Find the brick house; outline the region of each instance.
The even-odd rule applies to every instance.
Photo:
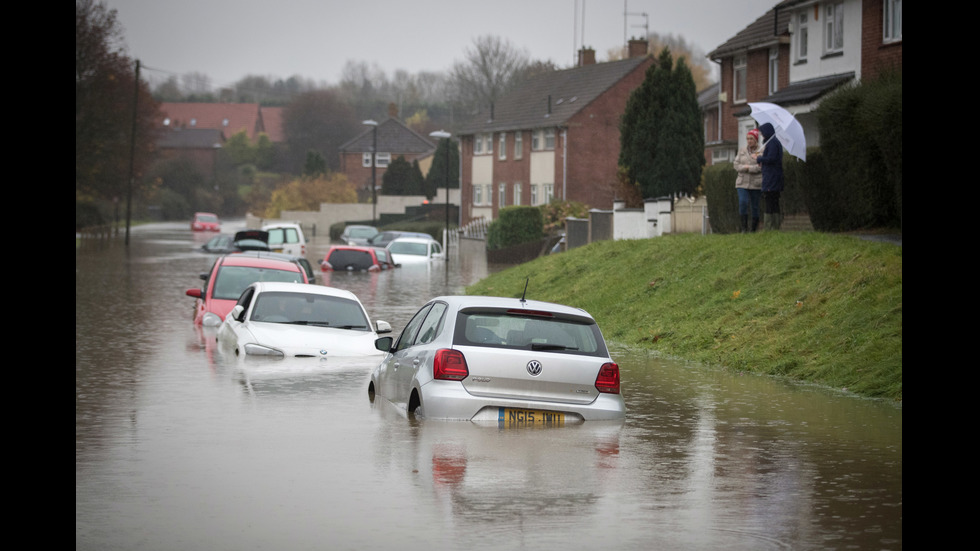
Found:
[[[436,144],[409,128],[401,121],[392,116],[374,126],[365,125],[363,132],[340,147],[340,169],[355,186],[358,192],[359,200],[364,201],[371,197],[371,184],[374,177],[379,191],[384,172],[391,161],[401,156],[411,163],[418,160],[424,176],[431,161],[431,157],[436,149]],[[373,167],[371,153],[374,148],[375,128],[377,132],[377,148]]]
[[[180,158],[189,161],[201,174],[213,177],[217,165],[219,152],[225,142],[225,137],[221,130],[201,128],[187,128],[161,132],[157,144],[160,160],[165,161]]]
[[[479,218],[494,219],[501,207],[515,205],[542,205],[557,197],[580,202],[594,208],[612,208],[616,185],[619,150],[619,123],[630,93],[641,84],[652,61],[647,54],[647,41],[635,40],[629,44],[630,58],[618,61],[595,63],[595,50],[585,49],[579,52],[578,67],[537,75],[459,127],[458,132],[461,153],[461,224]]]
[[[708,164],[733,160],[737,149],[745,145],[745,133],[757,125],[750,115],[749,102],[768,102],[781,105],[796,116],[804,130],[808,147],[819,147],[820,137],[814,113],[823,98],[842,86],[874,76],[888,67],[902,68],[902,47],[901,0],[786,0],[779,3],[742,31],[708,54],[709,58],[720,64],[720,82],[716,89],[705,89],[699,97],[705,124],[705,157]]]
[[[281,108],[264,108],[256,103],[235,103],[165,102],[160,105],[160,118],[157,127],[162,130],[199,129],[210,129],[222,131],[226,139],[244,130],[250,141],[254,144],[260,133],[266,133],[274,144],[284,141],[284,135],[281,126]]]

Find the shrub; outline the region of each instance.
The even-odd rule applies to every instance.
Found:
[[[495,250],[541,239],[544,235],[543,229],[544,225],[541,208],[529,206],[512,206],[500,209],[497,219],[492,222],[488,230],[487,245],[487,250]]]
[[[738,204],[737,193],[734,186],[737,175],[732,163],[726,162],[712,165],[704,168],[702,176],[702,184],[707,200],[710,227],[714,233],[737,233],[739,229]]]
[[[565,225],[565,219],[570,217],[577,218],[587,218],[589,209],[585,204],[573,201],[567,201],[556,199],[549,203],[540,207],[542,213],[544,233],[548,235],[557,235],[559,231],[564,229]]]

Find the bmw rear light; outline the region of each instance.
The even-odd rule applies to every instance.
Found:
[[[603,364],[596,379],[595,384],[596,389],[601,393],[620,394],[620,374],[618,364],[610,362]]]
[[[468,367],[465,358],[461,352],[457,350],[447,349],[441,349],[436,352],[434,361],[433,376],[436,379],[451,380],[464,380],[468,375]]]

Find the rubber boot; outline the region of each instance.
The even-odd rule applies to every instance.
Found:
[[[781,213],[774,213],[774,229],[776,230],[780,230],[782,222],[783,216]]]
[[[758,229],[759,225],[759,221],[760,222],[758,217],[753,217],[752,220],[752,224],[750,228],[750,232],[755,233]]]
[[[748,230],[748,215],[740,215],[740,225],[741,229],[740,233],[746,233]]]

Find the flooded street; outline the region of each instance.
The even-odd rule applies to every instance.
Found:
[[[612,355],[621,368],[628,417],[622,423],[594,423],[546,429],[507,430],[459,422],[411,420],[381,399],[372,404],[367,395],[368,374],[377,362],[291,361],[246,362],[218,355],[212,332],[193,327],[191,289],[216,258],[198,251],[207,236],[193,236],[185,222],[134,227],[130,243],[86,244],[76,251],[76,550],[230,550],[489,549],[570,550],[603,548],[633,550],[902,549],[902,406],[840,395],[830,391],[662,359],[609,342]],[[317,274],[317,283],[349,289],[359,296],[373,319],[389,321],[396,336],[423,302],[439,294],[458,294],[493,269],[466,250],[448,266],[412,267],[371,274]],[[330,245],[324,228],[307,256],[316,263]]]

